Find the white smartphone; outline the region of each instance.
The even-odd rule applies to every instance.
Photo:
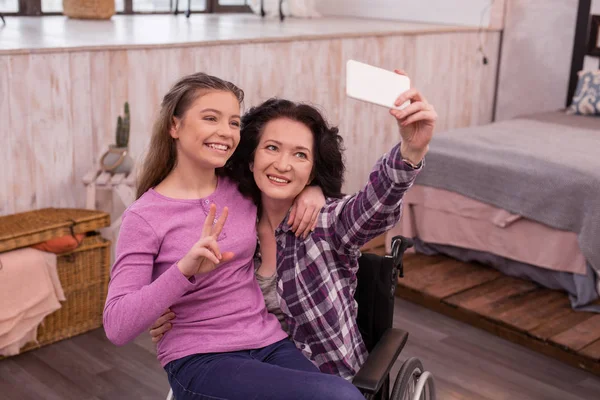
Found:
[[[394,103],[398,97],[404,92],[410,89],[410,79],[404,75],[400,75],[394,72],[353,60],[348,60],[346,67],[346,95],[352,98],[368,102],[391,109],[401,110],[409,105],[411,101],[407,101],[399,106],[395,106]]]

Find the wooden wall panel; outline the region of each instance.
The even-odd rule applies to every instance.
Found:
[[[0,126],[1,138],[3,143],[0,147],[0,160],[12,160],[11,154],[16,153],[15,145],[14,132],[11,126],[10,96],[8,94],[10,91],[9,79],[10,75],[10,57],[0,57]],[[13,162],[2,162],[0,165],[0,182],[3,184],[0,187],[0,215],[6,214],[7,210],[11,210],[15,209],[15,198],[14,194],[15,188],[14,180],[17,176]]]
[[[123,113],[123,103],[129,100],[131,107],[131,126],[130,147],[132,155],[139,160],[147,149],[154,119],[158,112],[163,95],[179,77],[197,71],[204,71],[232,81],[244,89],[246,95],[245,108],[275,96],[310,102],[322,109],[331,123],[339,126],[345,140],[347,168],[345,192],[357,191],[364,183],[375,161],[399,139],[395,122],[385,109],[345,97],[345,65],[347,59],[352,58],[390,69],[403,68],[409,73],[414,83],[435,106],[440,116],[438,130],[484,123],[491,121],[499,32],[484,31],[480,36],[489,51],[490,64],[483,66],[477,51],[480,38],[477,32],[464,32],[304,40],[184,47],[55,52],[32,54],[0,55],[0,110],[4,160],[0,175],[0,215],[52,206],[84,207],[85,193],[81,178],[98,163],[100,155],[114,140],[117,115]]]
[[[13,198],[7,202],[7,206],[12,204],[12,209],[7,207],[2,211],[6,214],[21,210],[26,210],[37,208],[36,195],[36,176],[37,162],[34,158],[35,153],[33,139],[31,132],[32,118],[30,118],[32,106],[30,102],[29,95],[35,86],[35,80],[31,79],[30,67],[32,58],[21,56],[8,56],[9,69],[9,90],[10,114],[1,120],[9,120],[9,128],[1,137],[7,137],[6,145],[12,150],[4,164],[7,166],[3,180],[9,182],[9,185],[3,183],[2,187],[7,189],[7,195]],[[71,173],[64,170],[62,173]]]
[[[71,85],[71,90],[68,98],[71,113],[69,130],[73,141],[71,160],[72,164],[72,172],[68,180],[70,186],[68,190],[73,193],[73,188],[77,187],[81,185],[81,179],[90,167],[91,163],[95,162],[96,155],[99,151],[99,145],[95,139],[92,115],[92,94],[90,53],[88,52],[76,52],[69,55],[69,65]],[[76,199],[75,204],[80,204],[80,199]],[[82,192],[76,192],[78,197]]]
[[[50,205],[58,207],[65,207],[77,202],[76,193],[71,190],[73,186],[71,176],[73,169],[73,137],[78,134],[73,128],[71,106],[71,77],[69,56],[57,53],[35,54],[30,60],[28,83],[35,83],[26,94],[30,106],[29,113],[26,117],[29,123],[29,137],[31,150],[29,162],[33,164],[35,204]],[[34,79],[43,75],[46,79]]]

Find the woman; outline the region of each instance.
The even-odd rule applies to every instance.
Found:
[[[411,105],[401,111],[389,110],[398,122],[401,141],[377,162],[365,187],[356,194],[342,197],[341,190],[344,167],[342,160],[341,139],[336,128],[330,127],[314,107],[285,100],[272,99],[250,110],[243,118],[240,145],[226,167],[230,175],[239,178],[241,192],[253,198],[259,207],[258,231],[262,261],[256,273],[259,279],[277,279],[278,305],[268,307],[271,312],[281,315],[283,325],[298,348],[324,372],[351,379],[364,363],[367,353],[356,323],[357,311],[354,296],[360,247],[371,239],[383,233],[398,222],[401,212],[402,198],[420,170],[432,136],[437,115],[432,107],[414,87],[398,97],[396,105],[411,101]],[[308,185],[317,185],[329,200],[319,214],[316,229],[308,238],[299,238],[291,232],[285,220],[293,200]],[[152,335],[158,338],[170,325],[162,325],[173,313],[169,313],[155,323]],[[272,296],[266,285],[263,289],[267,303]]]
[[[116,260],[112,270],[104,313],[104,327],[108,338],[117,345],[126,344],[147,329],[169,306],[177,313],[177,322],[171,332],[158,344],[158,358],[165,369],[176,398],[277,399],[297,398],[302,399],[362,399],[360,392],[349,383],[338,377],[323,374],[299,352],[289,340],[275,317],[267,312],[260,290],[254,278],[253,258],[256,246],[256,205],[238,191],[236,183],[223,174],[222,168],[234,152],[240,140],[240,107],[244,92],[229,82],[201,73],[188,76],[178,81],[165,96],[154,128],[151,145],[138,187],[139,198],[124,212],[116,249]]]

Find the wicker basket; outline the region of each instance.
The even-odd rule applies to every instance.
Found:
[[[63,14],[71,18],[82,19],[110,19],[115,13],[115,0],[63,0]]]
[[[57,271],[66,299],[61,305],[60,309],[46,317],[38,329],[37,343],[28,343],[20,352],[33,349],[95,329],[102,325],[102,315],[107,293],[110,269],[110,242],[94,231],[110,225],[110,217],[107,213],[91,210],[49,208],[0,217],[0,251],[6,251],[27,246],[70,233],[88,233],[79,246],[71,252],[59,254],[57,258]]]
[[[21,349],[21,353],[77,335],[102,326],[103,308],[106,299],[110,267],[110,242],[97,235],[85,238],[79,248],[72,252],[60,255],[57,259],[57,271],[67,300],[61,303],[62,307],[58,310],[46,317],[38,329],[37,338],[37,343],[30,343]]]
[[[66,235],[90,232],[110,225],[110,214],[93,210],[78,209],[46,208],[37,210],[4,216],[0,217],[0,252],[3,252],[40,243],[53,238]]]

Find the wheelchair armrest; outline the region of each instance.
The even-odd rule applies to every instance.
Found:
[[[385,332],[380,340],[369,355],[365,363],[354,377],[353,382],[354,386],[363,391],[374,394],[377,393],[385,381],[392,367],[406,343],[408,336],[408,332],[395,328],[390,328]]]

